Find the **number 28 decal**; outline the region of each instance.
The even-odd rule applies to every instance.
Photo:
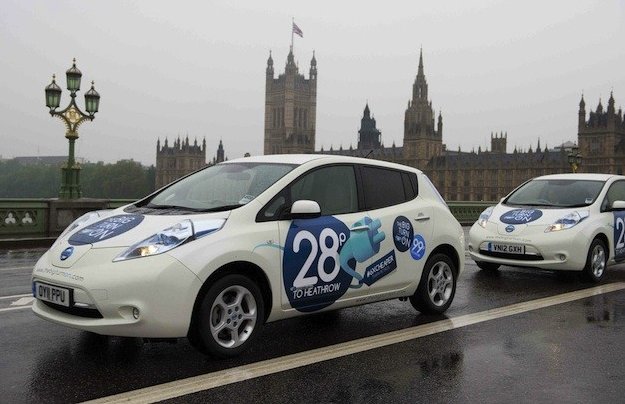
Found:
[[[620,260],[625,259],[625,212],[619,211],[614,213],[614,243],[615,247],[614,256],[615,260]]]
[[[339,255],[349,236],[350,232],[349,228],[343,223],[331,216],[325,216],[315,219],[308,219],[304,221],[294,220],[289,229],[286,240],[283,258],[283,279],[285,290],[292,307],[303,312],[315,311],[331,305],[347,291],[352,280],[352,276],[341,270]]]

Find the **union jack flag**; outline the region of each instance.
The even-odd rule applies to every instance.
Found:
[[[292,25],[292,32],[303,38],[303,33],[301,29],[293,22]]]

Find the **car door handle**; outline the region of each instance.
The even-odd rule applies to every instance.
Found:
[[[361,225],[363,226],[358,226],[350,228],[350,231],[357,231],[368,230],[370,229],[369,226],[365,225]]]
[[[418,215],[415,219],[417,221],[425,221],[430,219],[430,217],[428,216],[426,216],[422,214]]]

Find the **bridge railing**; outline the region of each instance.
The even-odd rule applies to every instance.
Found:
[[[0,199],[0,248],[4,248],[22,245],[29,241],[35,244],[50,244],[71,222],[85,213],[95,210],[116,208],[135,201],[128,199],[93,199],[83,198],[78,200],[40,199]],[[495,204],[495,202],[448,202],[449,208],[458,221],[465,226],[476,221],[482,211],[487,207]]]

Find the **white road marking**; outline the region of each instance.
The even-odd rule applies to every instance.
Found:
[[[27,270],[25,269],[31,270],[34,268],[34,264],[30,266],[14,267],[12,267],[0,268],[0,271],[4,271],[19,270]]]
[[[22,306],[12,307],[0,309],[0,313],[5,312],[19,310],[32,308],[32,305],[27,305],[29,306]]]
[[[4,296],[0,297],[0,300],[11,299],[20,298],[25,297],[32,296],[32,293],[28,293],[30,294],[24,294],[8,296]]]
[[[30,304],[34,301],[35,298],[31,296],[27,297],[23,297],[18,300],[14,301],[9,305],[11,306],[22,306]]]
[[[501,318],[607,293],[625,289],[625,282],[618,282],[582,290],[511,305],[448,319],[374,336],[363,338],[334,345],[215,372],[140,389],[89,401],[89,403],[152,403],[203,391],[222,386],[297,368],[415,339],[426,336],[487,321]]]

